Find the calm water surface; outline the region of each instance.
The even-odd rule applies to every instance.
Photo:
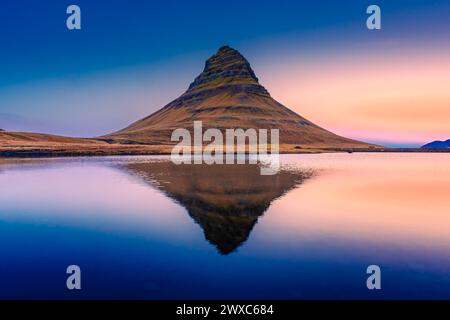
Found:
[[[97,158],[0,160],[0,298],[52,298],[75,299],[97,298],[182,299],[191,298],[274,299],[353,298],[450,298],[450,154],[390,154],[331,154],[282,156],[282,170],[276,176],[260,176],[258,167],[253,165],[195,166],[175,166],[165,157],[119,157]],[[370,292],[366,287],[366,267],[373,263],[382,268],[382,290]],[[82,291],[66,290],[66,267],[73,263],[82,268]]]

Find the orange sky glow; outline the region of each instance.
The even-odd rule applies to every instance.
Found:
[[[308,119],[338,134],[358,139],[377,142],[422,144],[434,140],[445,140],[450,138],[450,50],[443,50],[439,52],[422,50],[412,51],[406,56],[401,52],[382,54],[337,56],[334,60],[317,58],[305,59],[292,56],[285,60],[268,65],[262,71],[263,84],[269,89],[273,97]]]

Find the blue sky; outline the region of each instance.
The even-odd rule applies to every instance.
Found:
[[[304,33],[361,24],[366,18],[364,11],[370,1],[270,1],[264,0],[252,1],[232,0],[225,2],[204,1],[88,0],[67,1],[55,0],[7,0],[2,2],[0,14],[0,34],[3,49],[0,53],[3,71],[0,84],[5,85],[30,80],[70,75],[76,76],[92,72],[130,65],[146,64],[189,53],[214,50],[225,43],[233,44],[296,33]],[[425,32],[443,27],[448,28],[448,12],[433,12],[432,8],[439,8],[448,1],[416,0],[397,0],[393,1],[378,1],[387,20],[389,14],[416,11],[418,15],[405,26],[403,21],[394,22],[402,27],[391,32],[406,37],[414,37],[424,33],[432,38],[437,33]],[[69,4],[78,4],[82,10],[82,32],[72,32],[65,28],[66,9]],[[364,28],[355,28],[347,33],[347,40],[366,36]]]
[[[266,62],[280,59],[285,54],[298,52],[300,56],[326,55],[332,60],[335,53],[345,53],[350,44],[365,42],[381,43],[395,40],[406,47],[445,44],[449,38],[449,1],[402,0],[373,2],[382,8],[383,30],[377,33],[368,33],[365,27],[367,1],[255,1],[230,0],[225,2],[201,1],[175,1],[75,0],[71,1],[51,0],[7,0],[1,2],[0,19],[0,127],[23,131],[38,131],[81,136],[92,136],[115,130],[156,110],[184,91],[192,80],[202,69],[204,60],[224,44],[232,45],[244,53],[263,75]],[[82,13],[82,30],[70,31],[65,27],[66,7],[71,4],[80,5]]]

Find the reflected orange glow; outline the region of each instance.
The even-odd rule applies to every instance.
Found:
[[[285,232],[299,233],[311,237],[337,237],[357,240],[380,241],[392,244],[413,244],[417,245],[450,248],[450,216],[448,192],[450,188],[450,155],[445,154],[429,157],[425,154],[391,154],[387,160],[385,155],[357,155],[358,159],[353,155],[331,155],[320,160],[313,156],[303,156],[303,166],[317,166],[321,172],[317,176],[289,194],[281,201],[274,203],[266,219],[268,224],[275,224]]]

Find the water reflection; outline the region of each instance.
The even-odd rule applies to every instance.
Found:
[[[312,176],[312,170],[281,170],[277,175],[261,175],[259,166],[250,164],[236,165],[176,165],[169,161],[159,161],[157,162],[133,163],[124,164],[125,169],[142,178],[154,187],[160,190],[169,197],[185,207],[191,218],[202,227],[206,239],[217,248],[220,253],[225,255],[232,252],[248,239],[250,233],[257,222],[274,200],[280,197]]]
[[[450,186],[449,154],[353,154],[282,155],[282,171],[276,176],[261,176],[257,166],[244,165],[209,167],[172,165],[168,157],[120,157],[53,159],[0,159],[0,263],[0,298],[17,299],[109,299],[384,299],[450,298],[450,243],[448,197]],[[76,264],[82,267],[85,286],[80,294],[65,290],[66,266]],[[366,288],[366,267],[377,263],[382,269],[382,290],[374,292]]]

